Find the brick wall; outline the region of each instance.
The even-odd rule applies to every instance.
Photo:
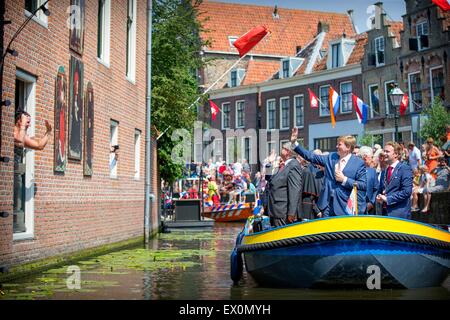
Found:
[[[15,79],[16,67],[36,77],[36,107],[35,132],[38,138],[45,132],[44,120],[48,119],[53,126],[54,119],[54,102],[55,82],[58,66],[65,66],[69,86],[70,58],[71,54],[82,59],[84,66],[84,88],[90,80],[93,84],[95,100],[94,125],[93,177],[83,177],[83,162],[69,160],[64,175],[54,173],[54,138],[52,134],[44,151],[35,151],[35,174],[36,192],[34,206],[34,239],[13,241],[12,225],[13,185],[13,161],[0,164],[0,210],[11,212],[9,218],[0,218],[0,264],[12,265],[50,256],[123,240],[142,235],[144,222],[146,99],[146,0],[137,0],[136,76],[134,84],[126,79],[126,33],[127,1],[111,1],[111,23],[110,68],[97,61],[97,23],[98,1],[86,1],[86,20],[83,56],[75,55],[69,48],[69,30],[67,26],[69,0],[49,1],[48,29],[32,20],[12,45],[19,53],[18,57],[7,56],[5,66],[3,88],[3,96],[14,103],[3,111],[2,146],[2,155],[13,159],[13,130]],[[5,27],[5,44],[9,42],[13,34],[25,19],[23,1],[7,0],[5,19],[13,22]],[[119,138],[120,152],[117,179],[111,179],[109,172],[110,119],[119,121]],[[134,129],[141,130],[140,179],[134,179]],[[156,157],[153,157],[152,190],[157,191]],[[153,204],[153,227],[157,226],[157,204]],[[155,144],[152,153],[156,152]]]

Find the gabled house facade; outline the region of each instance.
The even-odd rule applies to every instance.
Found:
[[[401,76],[398,64],[398,57],[401,51],[400,44],[400,32],[403,28],[403,23],[389,20],[384,12],[382,3],[379,2],[374,5],[378,6],[377,15],[374,19],[372,29],[367,31],[368,39],[365,49],[365,54],[362,63],[363,90],[364,94],[362,99],[369,107],[369,118],[365,129],[367,134],[373,136],[373,143],[378,143],[383,146],[383,142],[389,141],[394,139],[394,109],[389,98],[389,92],[396,85],[400,85]],[[411,130],[411,125],[409,117],[400,117],[398,125],[399,135],[406,140],[410,140]]]

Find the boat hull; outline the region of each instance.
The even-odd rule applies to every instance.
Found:
[[[310,288],[336,287],[379,288],[416,288],[440,286],[449,274],[450,266],[450,253],[446,250],[437,249],[426,245],[413,244],[384,240],[351,240],[325,241],[320,243],[248,252],[243,253],[246,269],[259,285],[273,287],[287,287]]]
[[[252,233],[250,226],[251,220],[248,221],[236,245],[236,252],[242,254],[246,269],[259,285],[274,287],[320,288],[325,287],[356,287],[369,289],[380,288],[411,288],[438,287],[450,274],[450,233],[445,230],[422,223],[393,217],[371,216],[341,216],[296,223],[285,226]]]
[[[205,208],[204,216],[213,219],[217,222],[230,222],[245,221],[249,217],[253,215],[253,209],[248,202],[240,205],[223,205],[216,207]]]

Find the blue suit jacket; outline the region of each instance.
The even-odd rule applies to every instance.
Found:
[[[376,196],[378,191],[379,185],[377,174],[376,170],[374,168],[370,168],[366,167],[366,172],[367,172],[366,176],[367,184],[366,196],[363,206],[364,204],[364,213],[366,210],[368,201],[369,202],[375,206],[376,202]]]
[[[387,197],[387,215],[401,218],[410,219],[411,217],[411,197],[413,185],[413,175],[411,167],[404,163],[399,162],[392,173],[390,183],[387,183],[387,169],[383,170],[381,174],[378,194],[382,194],[384,190]]]
[[[364,212],[366,187],[366,171],[364,163],[361,159],[353,155],[351,156],[349,161],[344,168],[343,173],[347,178],[345,185],[335,180],[335,166],[339,159],[339,155],[335,152],[331,153],[327,156],[317,155],[299,146],[298,146],[293,150],[306,160],[315,164],[325,167],[325,176],[323,188],[318,200],[317,205],[322,212],[329,206],[333,215],[347,215],[346,210],[347,202],[353,189],[353,185],[356,181],[358,192],[358,212]]]

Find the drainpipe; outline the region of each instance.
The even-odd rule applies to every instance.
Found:
[[[151,209],[152,203],[155,197],[151,192],[152,155],[151,150],[152,143],[151,138],[151,92],[152,88],[151,79],[151,66],[152,58],[151,54],[152,44],[152,0],[147,0],[147,43],[146,66],[147,70],[146,99],[146,115],[147,113],[146,122],[146,164],[145,185],[144,230],[145,243],[148,244],[150,237],[150,229],[152,216],[151,215]]]

